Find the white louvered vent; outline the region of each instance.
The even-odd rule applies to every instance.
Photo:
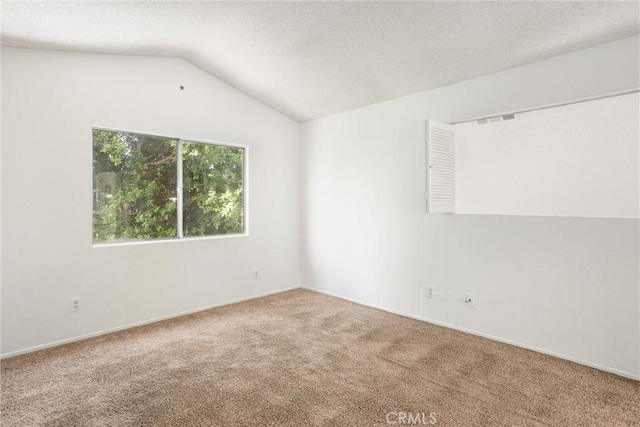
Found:
[[[476,120],[477,124],[486,124],[493,123],[510,120],[514,120],[518,118],[517,117],[515,113],[508,113],[510,114],[506,114],[499,116],[489,117]]]
[[[431,120],[427,120],[426,125],[427,171],[427,213],[455,213],[455,141],[453,128],[449,125]]]

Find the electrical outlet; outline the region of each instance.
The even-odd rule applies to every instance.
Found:
[[[427,297],[430,298],[434,298],[435,296],[435,288],[433,287],[427,287]]]
[[[71,299],[72,306],[71,307],[71,311],[79,311],[81,308],[81,298],[75,298]]]
[[[474,307],[475,299],[475,298],[474,294],[468,293],[466,293],[465,296],[465,304],[470,307]]]
[[[255,269],[253,277],[255,279],[259,279],[260,277],[259,272],[260,271],[256,270]]]

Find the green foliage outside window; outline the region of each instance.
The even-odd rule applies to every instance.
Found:
[[[233,147],[180,141],[176,139],[94,129],[93,136],[93,243],[172,238],[178,237],[178,207],[183,201],[183,236],[201,236],[225,234],[236,234],[244,232],[243,181],[244,149]],[[178,200],[178,151],[182,145],[183,165],[183,200]]]
[[[244,229],[243,222],[243,163],[244,149],[217,145],[183,142],[183,149],[184,227],[184,236],[198,236],[242,233]]]

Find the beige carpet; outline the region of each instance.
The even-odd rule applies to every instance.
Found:
[[[297,290],[91,339],[2,361],[2,418],[3,426],[351,426],[402,425],[398,421],[417,421],[402,412],[439,426],[521,426],[538,425],[561,426],[617,426],[640,425],[640,383],[559,359],[387,313],[309,291]]]

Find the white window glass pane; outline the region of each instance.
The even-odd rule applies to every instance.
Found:
[[[183,232],[185,237],[233,234],[244,233],[244,148],[189,142],[183,143]]]
[[[176,153],[178,140],[148,135],[93,129],[93,243],[170,238],[177,238],[177,172]]]

